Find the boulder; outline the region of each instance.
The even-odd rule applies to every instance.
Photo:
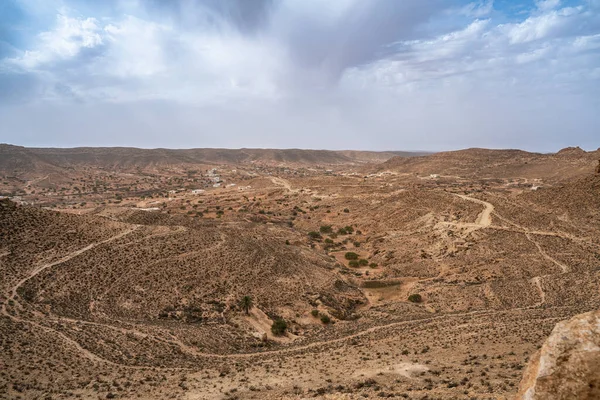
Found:
[[[559,400],[576,399],[585,400],[600,399],[600,310],[578,315],[569,320],[558,323],[540,350],[533,355],[524,373],[516,399],[523,400]]]

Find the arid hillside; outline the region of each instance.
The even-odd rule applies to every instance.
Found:
[[[421,174],[425,175],[434,174],[442,176],[452,176],[467,177],[471,179],[526,178],[530,179],[537,178],[555,181],[559,181],[582,176],[592,173],[600,156],[600,150],[587,152],[579,148],[567,148],[552,154],[531,153],[520,150],[494,150],[473,148],[464,150],[438,153],[421,157],[407,158],[395,157],[383,163],[376,169],[380,171],[387,170]]]
[[[99,334],[111,335],[111,329],[102,331],[103,322],[125,326],[129,323],[145,324],[146,331],[178,329],[181,337],[214,352],[228,351],[261,344],[261,340],[252,334],[252,323],[264,324],[260,317],[257,321],[237,321],[237,327],[223,336],[221,325],[231,323],[231,312],[239,309],[239,299],[250,295],[265,322],[282,316],[291,321],[297,313],[306,314],[319,305],[334,315],[349,315],[365,300],[361,292],[337,272],[330,258],[284,243],[299,239],[275,226],[240,224],[233,226],[217,226],[211,222],[191,221],[184,226],[176,224],[167,217],[158,224],[151,219],[146,226],[135,214],[123,217],[138,220],[138,224],[115,222],[102,217],[76,216],[22,206],[3,200],[0,209],[2,243],[0,247],[3,290],[14,303],[6,305],[8,315],[30,316],[40,313],[46,315],[45,324],[52,318],[94,322]],[[303,328],[289,325],[290,332]],[[108,358],[120,359],[118,355],[109,354]],[[62,267],[51,268],[57,261]]]
[[[358,164],[369,162],[382,162],[397,156],[406,157],[417,156],[425,153],[395,152],[343,151],[289,149],[168,149],[144,149],[119,147],[109,148],[28,148],[0,143],[0,173],[8,174],[15,173],[49,173],[76,168],[90,167],[97,168],[147,169],[201,165],[241,164],[288,165],[303,165],[307,166],[326,165]]]
[[[244,162],[168,166],[157,158],[157,168],[126,167],[131,160],[116,158],[89,166],[70,160],[64,172],[0,173],[0,201],[0,399],[68,398],[229,399],[361,399],[365,398],[450,399],[513,399],[527,364],[559,322],[600,308],[600,173],[595,173],[597,154],[571,148],[549,156],[515,151],[468,150],[386,162],[374,171],[372,164],[348,163],[338,165]],[[33,159],[45,168],[55,168],[46,160]],[[277,152],[260,157],[275,159]]]

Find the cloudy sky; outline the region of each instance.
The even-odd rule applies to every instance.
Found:
[[[125,146],[185,148],[194,147],[247,147],[400,150],[440,150],[470,147],[513,148],[551,152],[575,144],[589,150],[600,147],[600,0],[368,0],[0,0],[0,142],[32,146]]]

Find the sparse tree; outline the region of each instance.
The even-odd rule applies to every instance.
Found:
[[[249,314],[249,310],[253,307],[253,300],[251,296],[245,295],[240,301],[240,306],[244,311],[247,316]]]

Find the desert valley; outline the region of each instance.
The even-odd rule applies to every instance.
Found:
[[[239,149],[148,150],[129,148],[29,148],[0,144],[0,399],[132,398],[149,399],[351,399],[374,398],[436,399],[511,399],[524,394],[533,384],[541,347],[559,322],[600,309],[600,152],[570,147],[549,155],[515,150],[471,149],[438,153]],[[574,383],[568,390],[590,400],[600,393],[600,377],[582,389]]]

